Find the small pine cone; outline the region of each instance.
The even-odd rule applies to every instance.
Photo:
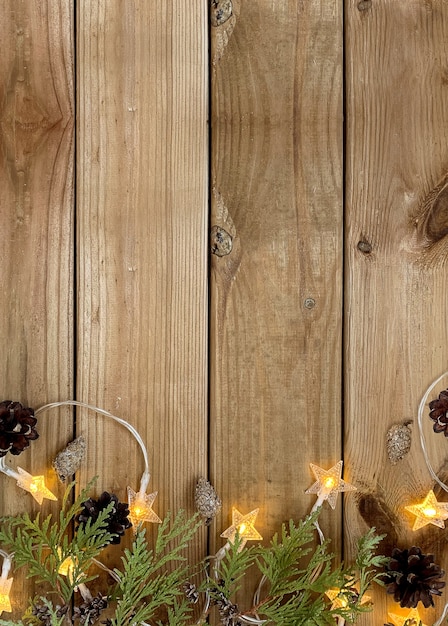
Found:
[[[210,524],[221,508],[221,501],[211,483],[201,476],[196,484],[195,495],[195,503],[197,511],[205,518],[206,525],[210,525]]]
[[[38,438],[38,434],[34,427],[38,421],[34,416],[34,410],[30,407],[25,408],[18,402],[8,401],[0,402],[0,457],[4,456],[9,452],[14,455],[18,455],[25,450],[29,446],[29,442]]]
[[[72,621],[79,620],[81,625],[86,625],[95,622],[100,616],[102,611],[107,608],[108,604],[107,596],[102,596],[101,592],[91,600],[85,602],[78,607],[75,607],[73,613]]]
[[[116,535],[111,539],[111,543],[116,544],[120,543],[121,539],[126,529],[130,528],[132,525],[128,517],[130,511],[126,503],[119,503],[116,495],[107,492],[103,492],[97,501],[90,498],[82,504],[82,509],[76,519],[80,527],[90,519],[94,522],[98,519],[99,514],[113,501],[113,507],[107,519],[107,531]]]
[[[444,581],[437,580],[444,576],[445,572],[434,562],[434,556],[430,554],[424,555],[419,547],[413,547],[409,549],[401,550],[394,548],[385,573],[383,580],[387,586],[387,592],[393,595],[395,601],[400,603],[401,608],[415,608],[420,601],[425,608],[434,606],[433,595],[441,596],[441,590],[445,585]]]
[[[199,600],[199,594],[195,585],[189,582],[186,582],[183,586],[184,591],[185,595],[189,602],[196,604]]]
[[[223,592],[218,592],[217,596],[214,600],[219,612],[220,617],[220,621],[223,626],[242,626],[242,622],[237,618],[240,614],[238,606],[234,604],[225,596]]]
[[[34,604],[32,608],[32,613],[42,624],[50,626],[51,624],[51,615],[49,609],[46,605],[42,604]],[[56,616],[59,618],[63,617],[68,611],[68,605],[60,606],[58,605],[54,607],[56,611]]]
[[[434,432],[439,433],[443,432],[446,438],[448,435],[448,390],[444,390],[439,395],[438,399],[431,401],[429,404],[430,411],[429,416],[435,422],[433,426]]]

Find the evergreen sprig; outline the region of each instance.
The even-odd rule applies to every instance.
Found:
[[[172,626],[185,623],[185,618],[189,613],[188,603],[181,588],[187,578],[188,566],[183,552],[202,523],[197,515],[188,519],[182,511],[177,514],[170,528],[170,515],[166,516],[159,528],[154,550],[150,549],[145,539],[144,531],[138,532],[130,550],[126,549],[122,558],[123,570],[115,569],[118,582],[112,596],[117,599],[117,608],[112,622],[113,626],[125,626],[131,622],[138,624],[154,618],[163,607],[168,611],[168,623]]]
[[[202,606],[217,606],[222,624],[229,626],[245,622],[246,618],[262,622],[264,626],[333,626],[341,617],[351,623],[362,612],[370,609],[370,605],[363,603],[365,592],[373,582],[381,583],[381,574],[386,558],[375,554],[381,539],[372,528],[358,543],[356,559],[353,565],[339,564],[329,549],[329,541],[316,545],[316,523],[320,513],[320,509],[300,521],[284,524],[267,546],[243,546],[243,538],[238,534],[214,556],[191,568],[185,559],[185,551],[202,523],[197,515],[189,518],[181,511],[173,519],[168,514],[159,527],[154,543],[148,541],[143,530],[139,529],[130,548],[124,550],[121,567],[114,570],[115,586],[107,592],[110,626],[125,626],[147,624],[162,626],[187,626],[193,623],[191,605],[184,589],[192,587],[195,595],[202,593]],[[113,503],[99,513],[97,520],[90,519],[71,535],[76,518],[91,488],[90,483],[72,504],[71,497],[72,484],[65,492],[61,510],[55,522],[51,516],[42,519],[39,514],[33,519],[26,513],[16,517],[1,518],[0,543],[14,554],[14,567],[27,567],[27,575],[47,585],[47,595],[32,601],[21,621],[0,620],[0,626],[62,626],[64,619],[70,619],[69,607],[75,595],[75,588],[95,578],[88,568],[114,535],[107,530],[107,519]],[[259,571],[260,583],[253,604],[243,608],[236,605],[236,598],[248,571]],[[88,603],[77,608],[76,618],[85,626],[91,626],[101,611],[90,610]],[[68,556],[73,560],[73,568],[70,576],[59,575],[60,566]],[[206,570],[205,579],[198,589],[186,582],[194,575]],[[344,600],[343,606],[333,603],[325,592],[334,588]],[[62,600],[64,615],[55,604],[58,596]],[[92,615],[83,623],[79,615]]]
[[[67,532],[81,508],[94,481],[91,481],[70,506],[69,500],[74,484],[69,485],[65,491],[61,510],[57,521],[53,521],[51,514],[42,520],[39,512],[33,520],[28,513],[13,517],[1,517],[0,542],[14,554],[14,563],[17,568],[27,566],[27,578],[36,578],[38,583],[46,583],[50,589],[50,593],[57,593],[65,604],[69,603],[75,589],[81,582],[85,583],[97,577],[86,573],[95,557],[99,555],[105,544],[109,543],[114,536],[107,529],[107,519],[113,504],[101,511],[97,519],[81,526],[70,540]],[[59,573],[60,566],[68,558],[72,559],[73,567],[68,577]]]

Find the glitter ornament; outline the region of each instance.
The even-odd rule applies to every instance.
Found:
[[[222,503],[215,490],[209,481],[202,477],[200,477],[196,485],[195,494],[195,505],[197,510],[205,519],[206,526],[210,524],[219,511]]]
[[[400,424],[393,425],[388,431],[386,437],[386,444],[387,452],[390,462],[394,465],[404,458],[410,451],[412,440],[412,432],[409,426],[412,422],[408,421]]]
[[[63,483],[67,478],[74,475],[79,468],[81,463],[85,456],[86,450],[86,442],[83,436],[79,436],[74,440],[67,444],[66,448],[57,455],[53,462],[53,466],[56,471],[59,478]]]

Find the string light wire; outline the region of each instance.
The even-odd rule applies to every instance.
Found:
[[[439,485],[444,491],[448,492],[448,487],[437,475],[432,466],[430,461],[423,429],[423,413],[429,396],[435,387],[440,383],[442,379],[448,375],[448,371],[446,371],[441,375],[430,385],[420,401],[418,412],[418,424],[420,440],[422,450],[426,465],[431,476]]]
[[[140,446],[144,458],[145,470],[141,481],[146,480],[145,491],[150,478],[148,455],[147,449],[142,438],[136,429],[127,421],[114,415],[107,410],[79,401],[70,400],[46,404],[36,410],[35,413],[36,418],[40,414],[51,409],[66,406],[74,406],[86,409],[110,418],[126,428],[134,437]]]
[[[445,492],[448,492],[448,487],[438,476],[434,470],[430,461],[428,451],[426,445],[426,441],[423,430],[423,415],[428,398],[430,394],[439,383],[448,375],[448,371],[444,371],[433,383],[432,382],[421,399],[418,410],[418,423],[419,435],[422,451],[427,468],[431,476]],[[444,607],[441,617],[435,622],[433,626],[440,626],[448,612],[448,601]]]

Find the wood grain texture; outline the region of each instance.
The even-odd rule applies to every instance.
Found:
[[[0,319],[0,347],[2,355],[0,370],[0,400],[11,399],[36,408],[46,402],[70,398],[73,393],[73,198],[73,19],[71,3],[67,0],[28,0],[19,2],[4,0],[1,9],[0,32],[2,51],[0,58],[0,225],[2,244],[0,250],[0,292],[3,304]],[[53,491],[61,493],[52,471],[48,472],[51,460],[73,435],[73,424],[69,413],[63,412],[43,415],[38,424],[39,438],[18,458],[7,458],[7,464],[15,469],[17,465],[34,474],[46,474],[48,484]],[[13,479],[0,475],[0,515],[37,511],[31,496],[18,488]],[[16,573],[12,617],[19,617],[36,590]],[[42,507],[44,514],[50,510],[46,505]]]
[[[79,2],[78,23],[78,276],[78,398],[104,408],[129,421],[139,432],[148,446],[151,475],[150,490],[160,492],[153,506],[159,517],[183,507],[191,513],[195,482],[207,469],[207,272],[206,253],[207,195],[207,28],[204,2],[192,1],[187,12],[183,2],[111,1]],[[142,455],[131,435],[119,425],[90,413],[81,412],[78,423],[89,444],[88,460],[82,473],[83,481],[98,474],[97,494],[106,488],[126,500],[126,484],[137,490],[144,467]],[[193,549],[195,560],[204,555],[203,537]],[[106,563],[117,558],[115,553],[107,554]]]
[[[233,22],[211,27],[212,47],[212,184],[211,371],[211,475],[223,502],[222,514],[216,525],[215,548],[223,544],[218,534],[229,525],[232,505],[244,513],[260,507],[256,528],[268,540],[284,521],[308,514],[316,498],[303,493],[314,481],[308,463],[329,467],[340,459],[341,360],[342,183],[342,15],[338,1],[263,1],[234,3]],[[323,513],[325,531],[339,544],[340,509]]]
[[[360,490],[357,498],[348,501],[345,518],[346,544],[352,548],[354,538],[369,526],[378,524],[389,535],[382,548],[420,546],[436,555],[436,561],[446,568],[448,555],[444,533],[433,526],[414,532],[410,531],[415,517],[403,511],[406,505],[421,501],[433,484],[423,459],[416,420],[418,404],[428,385],[447,368],[447,309],[446,286],[448,277],[445,184],[448,168],[447,49],[448,5],[444,2],[378,0],[369,4],[348,0],[346,6],[347,147],[345,319],[346,323],[345,458]],[[409,454],[395,465],[391,465],[386,455],[386,434],[392,424],[412,420],[413,441]],[[442,469],[447,450],[445,438],[432,434],[430,421],[425,417],[424,427],[430,455],[436,471]],[[373,624],[387,621],[387,610],[401,611],[397,605],[381,591],[375,595],[375,611],[359,623]],[[433,623],[440,615],[445,600],[436,600],[437,611],[421,612],[424,623]]]

